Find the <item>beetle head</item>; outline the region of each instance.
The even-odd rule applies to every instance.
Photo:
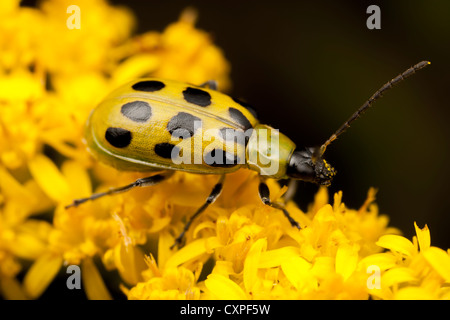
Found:
[[[328,164],[320,155],[319,149],[315,148],[306,148],[302,149],[296,149],[291,156],[287,170],[287,175],[291,178],[315,183],[320,185],[329,186],[333,177],[336,173],[335,169]]]

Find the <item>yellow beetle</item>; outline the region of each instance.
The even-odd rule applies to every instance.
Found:
[[[120,170],[151,172],[156,173],[148,178],[137,179],[134,183],[85,198],[74,200],[67,208],[107,195],[123,192],[136,187],[151,186],[167,178],[176,170],[202,174],[216,174],[221,176],[203,206],[196,211],[187,222],[183,231],[176,239],[175,244],[180,244],[185,233],[195,218],[217,199],[221,192],[226,174],[245,168],[257,171],[260,175],[259,193],[263,203],[281,210],[293,226],[300,229],[298,222],[293,219],[282,205],[270,202],[270,193],[264,179],[290,179],[307,181],[322,185],[328,186],[336,172],[322,157],[327,146],[341,134],[387,90],[402,80],[429,64],[427,61],[421,61],[384,85],[351,116],[320,148],[299,148],[287,137],[275,129],[259,123],[254,110],[245,103],[217,91],[217,84],[213,81],[209,81],[199,86],[192,85],[181,82],[158,79],[140,79],[124,85],[110,94],[91,113],[86,125],[85,139],[89,150],[97,159]]]

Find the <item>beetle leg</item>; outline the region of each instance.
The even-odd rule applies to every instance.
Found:
[[[223,187],[223,183],[225,179],[225,175],[222,175],[219,180],[217,184],[213,187],[213,189],[203,205],[191,216],[185,225],[182,231],[179,235],[175,240],[174,244],[169,248],[172,249],[177,245],[180,245],[182,241],[185,234],[194,220],[196,218],[211,204],[215,202],[216,200],[220,195]]]
[[[298,180],[292,179],[290,179],[287,185],[288,187],[287,191],[286,192],[283,196],[283,199],[285,203],[289,202],[295,196],[298,186]]]
[[[209,80],[199,85],[199,87],[203,87],[204,88],[206,87],[213,90],[217,90],[218,88],[218,84],[216,80]]]
[[[277,203],[272,203],[270,199],[270,192],[268,187],[264,180],[261,180],[258,190],[259,191],[259,195],[261,199],[264,204],[280,210],[284,213],[285,217],[288,219],[292,226],[301,229],[300,225],[299,224],[289,213],[283,206]]]
[[[107,191],[93,194],[89,197],[85,198],[76,199],[70,204],[65,207],[66,209],[72,207],[76,207],[81,204],[88,201],[92,201],[99,198],[107,195],[111,195],[120,193],[128,191],[136,187],[146,187],[155,185],[170,177],[173,173],[173,171],[168,171],[167,173],[163,173],[159,174],[149,177],[137,179],[136,181],[130,184],[121,187],[113,188]]]

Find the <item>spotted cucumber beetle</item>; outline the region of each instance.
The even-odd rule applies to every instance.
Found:
[[[431,63],[427,61],[422,61],[408,69],[382,86],[319,148],[310,148],[298,147],[286,136],[272,128],[266,125],[260,124],[253,109],[245,103],[217,91],[216,81],[209,81],[199,86],[173,81],[158,79],[140,79],[127,84],[112,92],[90,115],[86,125],[85,139],[89,151],[99,160],[120,170],[150,172],[156,173],[148,178],[139,179],[128,185],[93,195],[87,198],[76,199],[67,208],[104,196],[124,192],[136,187],[152,186],[166,179],[176,170],[202,174],[215,174],[221,176],[204,203],[189,219],[180,235],[176,239],[174,244],[181,244],[184,235],[194,220],[211,204],[219,197],[226,175],[241,168],[247,168],[258,172],[261,178],[258,191],[261,199],[264,204],[282,211],[293,227],[300,228],[299,223],[293,219],[283,205],[271,201],[266,179],[287,179],[307,181],[326,186],[330,185],[336,172],[322,157],[328,145],[336,139],[379,98],[389,89]],[[188,159],[201,155],[199,163],[175,162],[174,154],[180,156],[180,150],[189,150]],[[268,159],[276,163],[276,170],[268,173],[265,166],[254,160],[256,156]],[[227,132],[231,130],[234,134],[233,139],[241,137],[240,142],[233,144],[233,149],[225,148],[224,144],[229,137]],[[274,136],[277,140],[277,150],[267,150],[267,144],[261,144],[257,141],[269,142]],[[196,137],[200,137],[200,143],[195,143]],[[178,139],[179,144],[172,143]]]

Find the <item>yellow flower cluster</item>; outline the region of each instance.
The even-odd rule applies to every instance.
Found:
[[[300,222],[303,228],[300,232],[292,228],[280,212],[262,206],[252,190],[257,188],[258,180],[254,173],[235,173],[229,177],[233,182],[226,191],[228,196],[208,213],[193,229],[187,245],[173,255],[168,248],[173,238],[168,234],[159,234],[158,262],[152,257],[147,260],[148,268],[143,274],[145,280],[126,292],[129,299],[268,299],[366,299],[370,298],[389,299],[450,299],[450,258],[448,253],[436,247],[431,247],[428,229],[421,230],[416,227],[417,235],[413,243],[398,234],[398,230],[387,227],[388,217],[378,214],[377,206],[373,204],[375,191],[370,189],[366,203],[358,210],[347,209],[341,201],[342,193],[335,194],[333,205],[329,205],[326,188],[320,189],[312,206],[305,214],[290,202],[287,207],[295,219]],[[204,263],[212,257],[215,265],[202,282],[198,279]],[[278,199],[284,192],[274,182],[270,187]],[[417,237],[421,248],[420,254],[417,248]],[[382,253],[384,247],[390,251]]]
[[[86,197],[93,192],[127,184],[144,175],[116,171],[91,160],[82,142],[82,129],[89,112],[103,97],[120,84],[139,77],[153,76],[197,83],[216,78],[221,89],[230,88],[229,65],[220,49],[215,46],[207,33],[195,28],[196,11],[185,10],[178,21],[169,25],[164,31],[133,35],[135,17],[125,8],[111,6],[104,0],[76,0],[82,14],[80,29],[67,27],[69,0],[42,0],[36,8],[19,7],[19,0],[0,1],[0,296],[7,299],[38,299],[63,267],[80,265],[83,289],[89,299],[112,299],[99,269],[117,270],[123,293],[130,299],[366,299],[370,297],[382,299],[450,299],[450,253],[430,245],[429,230],[416,228],[417,235],[412,242],[400,236],[398,230],[389,228],[387,216],[378,215],[373,189],[359,211],[344,207],[341,193],[336,194],[330,206],[326,189],[320,189],[307,212],[302,212],[291,200],[286,207],[302,227],[301,231],[292,228],[280,211],[263,205],[257,194],[258,177],[254,172],[243,170],[227,176],[222,196],[196,220],[186,235],[186,245],[178,250],[169,250],[187,218],[202,204],[217,180],[216,176],[176,173],[168,180],[155,187],[138,189],[112,197],[106,197],[69,209],[63,208],[75,198]],[[273,181],[268,181],[273,201],[282,201],[285,190]]]

